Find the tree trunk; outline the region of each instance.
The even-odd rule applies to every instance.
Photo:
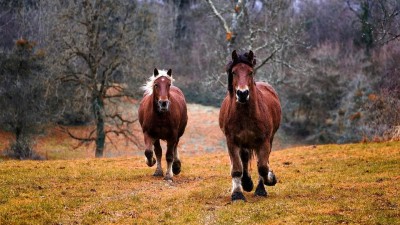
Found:
[[[365,46],[365,53],[367,57],[371,57],[370,52],[371,50],[374,46],[373,29],[372,24],[370,20],[371,14],[371,10],[368,1],[363,1],[361,4],[361,13],[360,17],[361,21],[361,41]]]
[[[104,114],[104,103],[102,98],[100,97],[96,97],[93,104],[93,108],[95,116],[96,124],[96,148],[95,157],[98,158],[104,157],[103,156],[105,141],[105,132],[104,127],[105,129]]]
[[[175,50],[183,49],[188,50],[191,46],[191,44],[193,29],[192,30],[189,23],[190,17],[190,1],[184,0],[174,0],[174,2],[176,13],[175,20],[176,18],[175,29],[175,40],[174,38],[175,46]]]

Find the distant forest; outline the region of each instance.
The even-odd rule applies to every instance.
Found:
[[[101,157],[107,133],[122,135],[136,143],[131,125],[136,123],[136,118],[117,106],[121,98],[141,99],[143,92],[140,88],[156,67],[160,69],[171,69],[177,85],[183,90],[188,102],[214,106],[218,107],[226,93],[227,78],[225,68],[234,49],[240,52],[251,50],[256,54],[256,80],[268,81],[278,92],[282,103],[283,121],[279,133],[280,139],[288,144],[340,143],[366,141],[389,140],[400,136],[400,1],[394,0],[144,0],[0,0],[0,128],[14,133],[16,138],[11,147],[23,158],[30,146],[30,141],[42,126],[50,124],[58,124],[68,131],[68,125],[93,125],[97,128],[84,137],[70,136],[83,142],[96,141],[96,153]]]

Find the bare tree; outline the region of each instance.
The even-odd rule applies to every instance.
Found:
[[[91,111],[95,122],[95,127],[85,138],[74,134],[65,128],[70,136],[83,142],[96,142],[95,157],[102,157],[104,152],[106,137],[110,134],[122,135],[134,144],[139,143],[130,126],[137,121],[135,116],[124,115],[121,110],[116,106],[123,98],[133,96],[125,82],[128,75],[126,69],[128,48],[136,36],[132,27],[132,17],[136,4],[128,1],[95,0],[97,1],[81,0],[67,3],[61,1],[58,6],[61,12],[55,31],[63,35],[56,36],[56,43],[62,48],[61,58],[56,57],[60,71],[59,79],[62,84],[74,85],[76,92],[71,94],[82,97],[81,99],[74,99],[73,103],[82,104],[87,109]]]
[[[359,42],[360,41],[364,46],[365,44],[366,52],[368,55],[370,50],[375,44],[383,45],[387,44],[387,43],[400,38],[400,3],[395,0],[346,0],[348,7],[356,16],[357,20],[356,20],[359,25],[359,32],[361,33]]]
[[[257,57],[257,62],[256,71],[261,68],[269,62],[276,63],[274,64],[292,69],[294,69],[294,65],[291,65],[285,52],[299,44],[302,38],[299,34],[302,29],[301,24],[294,21],[295,14],[293,8],[293,3],[291,0],[281,1],[268,1],[234,0],[229,4],[219,3],[221,9],[217,9],[218,6],[211,0],[206,0],[214,15],[219,21],[226,33],[225,39],[227,45],[225,54],[228,56],[233,49],[243,50],[252,49]],[[226,15],[228,11],[231,16]]]

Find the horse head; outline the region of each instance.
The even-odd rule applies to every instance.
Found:
[[[254,84],[254,67],[256,63],[255,56],[251,50],[247,53],[238,55],[235,49],[232,53],[232,61],[228,65],[227,71],[228,75],[228,89],[231,95],[235,94],[236,102],[244,104],[248,102],[250,98],[250,92]]]
[[[163,71],[159,72],[155,67],[154,72],[154,79],[152,89],[153,87],[153,95],[159,112],[167,112],[169,111],[170,103],[169,96],[170,98],[170,92],[169,94],[171,83],[172,85],[172,71],[170,68],[167,72]]]

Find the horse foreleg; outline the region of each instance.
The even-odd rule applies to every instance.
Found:
[[[162,153],[162,149],[160,144],[160,140],[156,140],[154,144],[154,151],[156,156],[157,166],[155,173],[154,172],[153,176],[163,176],[162,163],[161,165]]]
[[[249,161],[251,157],[251,151],[247,149],[241,149],[240,154],[241,159],[243,167],[243,175],[241,180],[242,184],[244,190],[248,192],[252,191],[253,187],[254,187],[253,182],[250,175],[248,171],[249,163]]]
[[[176,143],[171,141],[168,141],[167,144],[166,159],[167,163],[167,167],[166,174],[164,178],[166,180],[172,180],[173,176],[172,167],[174,159],[174,148]]]
[[[178,145],[179,141],[179,138],[174,147],[174,159],[172,167],[172,170],[174,175],[178,175],[181,171],[181,162],[179,158],[179,154],[177,150]]]
[[[144,139],[146,150],[145,148],[146,164],[150,167],[152,167],[156,162],[155,158],[153,156],[153,152],[152,148],[154,141],[154,139],[149,136],[149,135],[145,133],[144,135]]]
[[[242,162],[240,156],[240,148],[239,148],[228,141],[228,148],[231,164],[232,187],[232,192],[231,197],[232,201],[241,200],[246,200],[245,196],[243,194],[242,181],[241,181],[243,174],[243,167]]]
[[[255,195],[262,196],[266,196],[267,194],[264,185],[272,186],[276,184],[277,181],[275,176],[270,168],[269,163],[269,157],[271,150],[271,146],[269,142],[267,141],[261,148],[256,151],[257,157],[257,164],[259,176],[259,182],[256,189],[255,194]]]

